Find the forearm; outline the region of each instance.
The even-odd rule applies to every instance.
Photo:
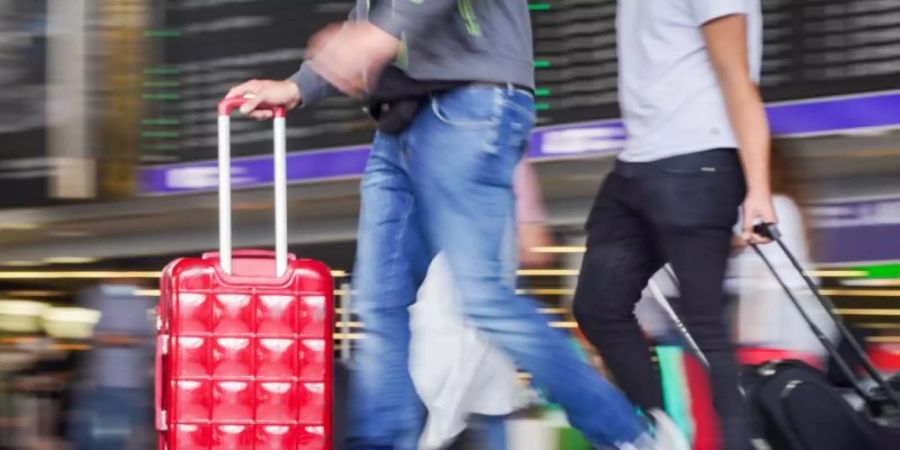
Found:
[[[764,107],[757,87],[750,75],[747,36],[747,17],[735,7],[735,13],[704,22],[701,27],[712,64],[722,93],[724,97],[730,122],[737,141],[744,169],[748,189],[751,193],[767,195],[770,191],[769,165],[770,153],[770,134]]]
[[[755,193],[768,195],[770,191],[770,147],[771,137],[764,106],[757,88],[746,74],[735,73],[723,76],[721,81],[730,120],[734,132],[737,139],[748,191]]]

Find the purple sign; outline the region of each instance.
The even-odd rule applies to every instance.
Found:
[[[834,97],[772,104],[766,108],[774,135],[783,137],[820,135],[900,126],[900,92],[881,92],[842,97]],[[619,119],[586,123],[561,125],[536,129],[532,136],[529,154],[534,160],[569,159],[616,153],[622,150],[627,133]],[[363,172],[368,154],[369,146],[354,147],[316,151],[295,152],[288,155],[287,178],[291,183],[318,181],[360,176]],[[216,189],[216,160],[142,168],[140,176],[140,190],[142,194],[159,195],[206,191]],[[232,160],[233,181],[235,188],[248,188],[272,183],[272,156],[256,156]]]
[[[289,182],[315,181],[359,176],[364,170],[369,151],[368,146],[346,148],[320,151],[310,151],[291,153],[287,155],[286,171]],[[216,190],[218,184],[217,171],[217,161],[201,161],[192,163],[153,167],[142,170],[140,177],[144,194],[168,194]],[[273,180],[272,155],[239,158],[232,161],[232,183],[234,188],[239,189],[271,184]]]
[[[869,200],[822,203],[806,209],[816,233],[817,259],[825,263],[842,264],[897,260],[900,250],[900,203],[900,198],[886,198]]]

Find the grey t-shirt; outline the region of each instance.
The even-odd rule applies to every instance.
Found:
[[[531,24],[527,0],[492,0],[488,1],[466,0],[381,0],[369,8],[369,0],[359,0],[350,15],[350,20],[367,20],[403,41],[405,49],[394,64],[413,79],[428,81],[464,81],[509,83],[530,88],[534,88],[534,74]],[[314,103],[335,92],[325,80],[319,77],[310,63],[304,63],[291,79],[299,85],[305,106]]]

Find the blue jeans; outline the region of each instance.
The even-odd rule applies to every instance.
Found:
[[[534,122],[533,99],[529,93],[511,88],[466,87],[437,96],[421,110],[409,128],[398,135],[377,134],[362,183],[362,203],[355,275],[355,307],[366,325],[367,338],[362,340],[357,357],[358,375],[351,382],[351,424],[348,441],[349,450],[414,450],[421,430],[420,407],[408,370],[409,311],[432,258],[438,251],[445,254],[462,298],[462,313],[520,367],[530,373],[568,413],[572,423],[597,445],[614,445],[636,441],[648,429],[625,397],[576,356],[563,333],[548,326],[547,319],[538,313],[534,304],[515,295],[516,243],[512,181],[514,169],[526,149]]]

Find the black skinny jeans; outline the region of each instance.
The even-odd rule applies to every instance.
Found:
[[[733,149],[716,149],[645,163],[619,162],[603,184],[589,217],[587,248],[574,301],[574,314],[581,329],[599,351],[624,392],[643,409],[662,408],[663,402],[658,372],[652,363],[650,350],[634,314],[635,306],[650,277],[668,261],[680,280],[681,297],[674,307],[710,363],[711,381],[715,407],[720,418],[725,449],[746,449],[743,401],[738,388],[738,373],[725,316],[723,280],[730,251],[732,228],[737,219],[737,212],[745,194],[744,178],[737,152]]]

